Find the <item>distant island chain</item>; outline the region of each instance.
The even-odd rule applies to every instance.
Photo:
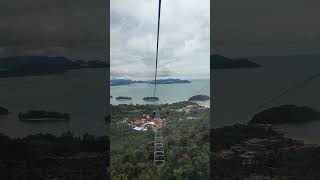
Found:
[[[138,80],[122,79],[113,79],[109,81],[111,86],[128,85],[138,83],[155,84],[155,81],[153,80],[147,81]],[[173,84],[188,83],[192,83],[188,80],[174,79],[158,79],[160,80],[156,80],[156,83],[159,84]]]
[[[110,67],[106,61],[98,60],[85,61],[83,60],[76,60],[74,61],[64,57],[59,57],[37,56],[15,56],[11,57],[0,58],[0,78],[16,77],[29,76],[35,76],[53,74],[58,74],[68,72],[66,71],[74,69],[91,68],[105,68]]]

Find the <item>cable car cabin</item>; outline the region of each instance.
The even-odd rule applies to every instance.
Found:
[[[153,120],[156,116],[157,114],[154,110],[152,114],[151,113],[151,118],[153,118]]]

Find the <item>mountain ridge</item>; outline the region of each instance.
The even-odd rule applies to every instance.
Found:
[[[257,68],[262,66],[258,64],[243,58],[237,59],[239,58],[230,58],[220,55],[216,54],[212,54],[211,56],[210,54],[210,69],[226,69],[245,68]]]

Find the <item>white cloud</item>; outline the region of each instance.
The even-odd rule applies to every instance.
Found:
[[[169,77],[208,78],[210,71],[209,67],[210,55],[210,4],[210,0],[176,0],[172,1],[166,0],[162,0],[159,50],[159,77]],[[158,1],[144,0],[111,0],[111,48],[111,74],[112,78],[116,78],[125,77],[135,79],[150,79],[154,76],[155,60]]]

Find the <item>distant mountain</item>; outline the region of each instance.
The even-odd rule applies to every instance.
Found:
[[[249,123],[252,124],[273,124],[292,123],[302,123],[316,120],[320,120],[320,112],[312,108],[304,106],[287,105],[283,105],[278,107],[273,107],[269,109],[263,111],[255,115]]]
[[[258,64],[250,61],[247,59],[233,59],[222,56],[221,55],[213,54],[210,58],[210,63],[211,69],[221,69],[238,68],[257,68],[262,66]]]
[[[80,60],[76,61],[72,61],[64,57],[59,57],[37,56],[16,56],[13,57],[0,58],[0,77],[13,77],[20,76],[41,75],[54,74],[59,73],[63,73],[67,71],[72,69],[89,68],[105,68],[109,65],[105,62],[96,60],[90,61],[86,61]]]
[[[186,83],[192,83],[188,80],[174,79],[160,79],[156,81],[157,84],[171,84]],[[153,79],[152,81],[148,82],[150,84],[155,84],[155,82]]]
[[[155,82],[154,80],[150,81],[142,81],[140,80],[138,81],[126,79],[114,79],[110,81],[110,85],[113,86],[124,85],[128,85],[136,83],[141,83],[154,84]],[[157,79],[157,84],[169,84],[186,83],[191,83],[191,82],[187,80],[175,79],[159,79],[158,81]]]
[[[111,80],[110,81],[110,85],[113,86],[125,85],[129,85],[135,83],[147,83],[147,81],[136,81],[128,79],[113,79]]]

